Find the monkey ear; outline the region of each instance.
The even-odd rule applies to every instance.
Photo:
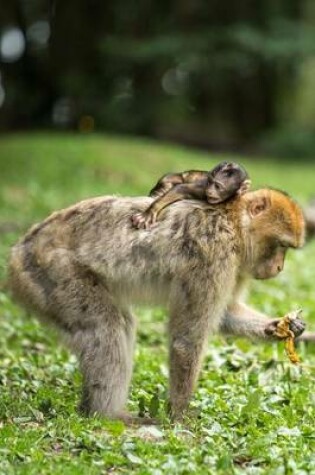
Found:
[[[268,208],[268,201],[266,197],[262,196],[257,196],[259,197],[256,197],[250,202],[249,207],[249,213],[252,218],[256,217],[257,216],[263,212]]]

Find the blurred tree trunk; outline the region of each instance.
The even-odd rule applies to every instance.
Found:
[[[13,0],[7,3],[5,10],[6,14],[6,23],[11,26],[13,25],[19,29],[23,35],[25,43],[25,49],[24,53],[18,61],[14,62],[3,63],[1,69],[6,91],[6,99],[3,109],[3,115],[0,120],[0,124],[8,128],[25,128],[36,127],[43,124],[43,121],[48,125],[50,117],[51,106],[55,92],[52,78],[49,71],[47,54],[42,57],[35,57],[31,52],[29,43],[27,40],[27,29],[30,24],[27,20],[26,9],[27,5],[18,0]]]
[[[309,60],[310,41],[304,34],[303,25],[310,24],[309,13],[305,14],[305,4],[310,12],[314,6],[309,0],[249,0],[224,2],[217,0],[202,1],[196,0],[155,1],[151,0],[108,0],[104,3],[97,0],[45,0],[2,0],[0,25],[3,29],[16,24],[26,39],[26,53],[17,62],[0,64],[6,95],[0,121],[1,128],[42,127],[52,126],[53,111],[59,102],[65,101],[71,109],[69,119],[59,126],[77,128],[82,116],[92,116],[98,129],[175,138],[184,142],[223,148],[240,148],[255,141],[262,133],[277,128],[286,112],[285,102],[292,106],[299,68]],[[36,49],[28,37],[28,28],[38,21],[49,21],[51,30],[48,46]],[[175,82],[169,90],[163,82],[168,74]],[[186,79],[181,89],[177,76],[184,72]],[[308,117],[313,117],[312,101],[307,101]]]

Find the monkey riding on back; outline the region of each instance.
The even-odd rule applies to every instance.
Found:
[[[102,197],[89,199],[54,213],[42,222],[32,227],[12,249],[9,265],[9,286],[13,295],[22,305],[38,315],[45,321],[54,325],[77,356],[83,376],[83,387],[80,408],[84,414],[119,418],[128,423],[146,422],[127,412],[126,405],[132,372],[136,330],[136,322],[133,312],[133,304],[150,303],[164,306],[169,314],[169,389],[170,415],[173,420],[181,420],[186,411],[198,378],[209,336],[217,332],[275,342],[283,338],[280,326],[281,319],[267,317],[243,304],[241,298],[244,286],[251,279],[268,279],[277,275],[282,271],[287,250],[300,248],[304,242],[304,220],[302,211],[292,198],[281,192],[266,188],[241,194],[235,199],[227,199],[213,206],[202,200],[182,200],[182,194],[179,201],[166,208],[155,228],[149,231],[135,228],[131,220],[132,216],[145,213],[152,204],[152,197]],[[288,321],[288,328],[295,338],[303,333],[305,325],[300,318]]]

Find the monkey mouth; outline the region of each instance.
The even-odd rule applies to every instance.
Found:
[[[277,272],[271,272],[255,273],[253,276],[255,280],[267,280],[276,277],[281,271]]]
[[[216,204],[220,203],[221,200],[217,197],[211,196],[212,195],[207,195],[207,201],[211,204]]]

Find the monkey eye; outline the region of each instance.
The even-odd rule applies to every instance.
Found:
[[[282,250],[286,250],[290,247],[288,243],[278,240],[276,242],[276,246],[279,248],[284,249]]]

